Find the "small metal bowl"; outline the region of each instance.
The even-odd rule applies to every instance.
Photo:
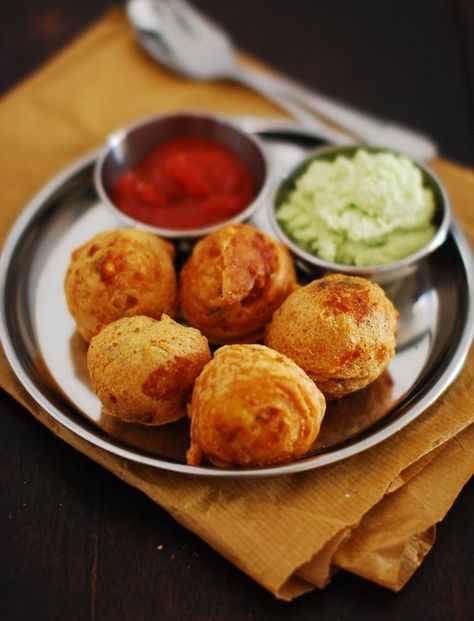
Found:
[[[450,203],[446,190],[437,176],[425,165],[411,158],[412,163],[421,171],[423,185],[432,190],[435,202],[434,224],[436,228],[436,234],[426,244],[415,252],[396,261],[378,265],[362,266],[357,266],[327,261],[301,248],[289,235],[278,221],[276,215],[277,208],[294,189],[296,181],[316,159],[327,161],[333,161],[339,156],[353,157],[357,151],[362,149],[371,153],[389,152],[398,155],[403,155],[389,149],[372,147],[361,145],[321,147],[314,151],[292,169],[277,185],[273,197],[269,202],[269,219],[276,235],[280,240],[289,247],[300,267],[308,274],[315,275],[337,272],[352,275],[363,276],[381,284],[387,284],[395,279],[399,279],[413,272],[423,259],[443,244],[448,234],[451,221],[451,210]]]
[[[270,185],[269,165],[263,148],[257,138],[239,128],[230,121],[217,116],[188,113],[178,113],[170,115],[149,118],[131,126],[118,130],[109,137],[106,146],[96,162],[94,177],[96,190],[102,202],[113,212],[120,222],[128,226],[138,226],[166,238],[198,238],[227,223],[248,220],[267,198]],[[178,137],[195,137],[206,138],[231,150],[245,162],[253,174],[256,186],[256,195],[253,201],[241,211],[230,218],[205,227],[184,229],[161,227],[133,218],[121,211],[111,198],[110,190],[120,176],[134,167],[159,144]]]

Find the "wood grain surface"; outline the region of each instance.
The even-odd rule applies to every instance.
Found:
[[[438,529],[438,541],[418,571],[401,593],[395,594],[341,571],[329,587],[285,604],[276,600],[145,497],[70,448],[35,421],[22,407],[2,392],[0,402],[0,616],[7,620],[179,620],[192,618],[198,621],[275,619],[294,620],[440,620],[466,621],[474,618],[473,561],[474,484],[468,484]],[[411,125],[435,137],[444,156],[468,166],[474,165],[473,50],[474,12],[470,0],[401,0],[394,2],[337,0],[323,3],[312,0],[275,0],[271,3],[246,0],[200,0],[195,3],[227,28],[241,47],[314,88],[373,113]],[[0,89],[7,92],[113,4],[104,0],[46,0],[40,3],[19,0],[5,5],[0,23]]]

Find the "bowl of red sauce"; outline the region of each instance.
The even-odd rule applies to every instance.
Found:
[[[261,206],[267,195],[270,178],[267,159],[258,138],[244,131],[229,121],[217,116],[181,113],[150,118],[112,134],[97,161],[94,174],[96,188],[100,198],[125,225],[142,227],[165,237],[199,237],[227,223],[246,220]]]

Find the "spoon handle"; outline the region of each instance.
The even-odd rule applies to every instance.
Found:
[[[248,86],[257,92],[263,95],[296,120],[300,125],[306,129],[314,132],[326,139],[337,144],[349,144],[355,141],[354,139],[338,130],[331,127],[325,122],[285,95],[278,93],[266,79],[265,75],[239,68],[230,77]]]
[[[286,105],[290,103],[299,104],[299,108],[319,115],[328,121],[334,123],[340,128],[350,133],[359,140],[372,145],[395,149],[417,159],[424,160],[434,158],[437,153],[437,147],[431,139],[411,129],[381,120],[310,90],[293,81],[281,76],[266,74],[239,65],[237,75],[240,80],[252,85],[259,84],[260,90],[279,99],[283,97]]]

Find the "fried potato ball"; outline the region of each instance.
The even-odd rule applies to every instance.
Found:
[[[180,278],[180,299],[182,315],[189,324],[200,329],[212,342],[224,344],[235,342],[254,342],[262,336],[264,326],[271,318],[273,313],[296,286],[296,276],[292,259],[285,246],[248,224],[231,224],[216,230],[197,243],[191,256],[183,267]]]
[[[103,414],[114,416],[126,421],[154,425],[161,425],[181,418],[186,412],[186,405],[196,378],[211,357],[207,340],[198,330],[183,326],[164,314],[160,321],[144,316],[125,317],[108,324],[91,340],[87,355],[87,362],[92,388],[101,402]]]
[[[189,409],[191,420],[191,446],[187,453],[188,464],[197,465],[205,458],[218,467],[259,467],[291,461],[305,454],[310,448],[318,433],[325,410],[325,399],[316,386],[294,362],[285,356],[262,345],[253,344],[226,345],[217,350],[212,361],[207,364],[196,381]]]
[[[137,229],[116,229],[100,233],[73,251],[66,275],[64,284],[68,308],[76,323],[77,328],[82,337],[88,342],[103,326],[123,316],[146,315],[159,319],[163,313],[173,316],[177,305],[177,278],[173,263],[174,247],[169,243],[146,231]]]
[[[327,399],[337,398],[366,386],[380,375],[394,354],[398,313],[381,288],[367,279],[339,274],[333,274],[314,281],[291,294],[275,313],[272,321],[267,327],[264,344],[292,358],[314,381]]]

